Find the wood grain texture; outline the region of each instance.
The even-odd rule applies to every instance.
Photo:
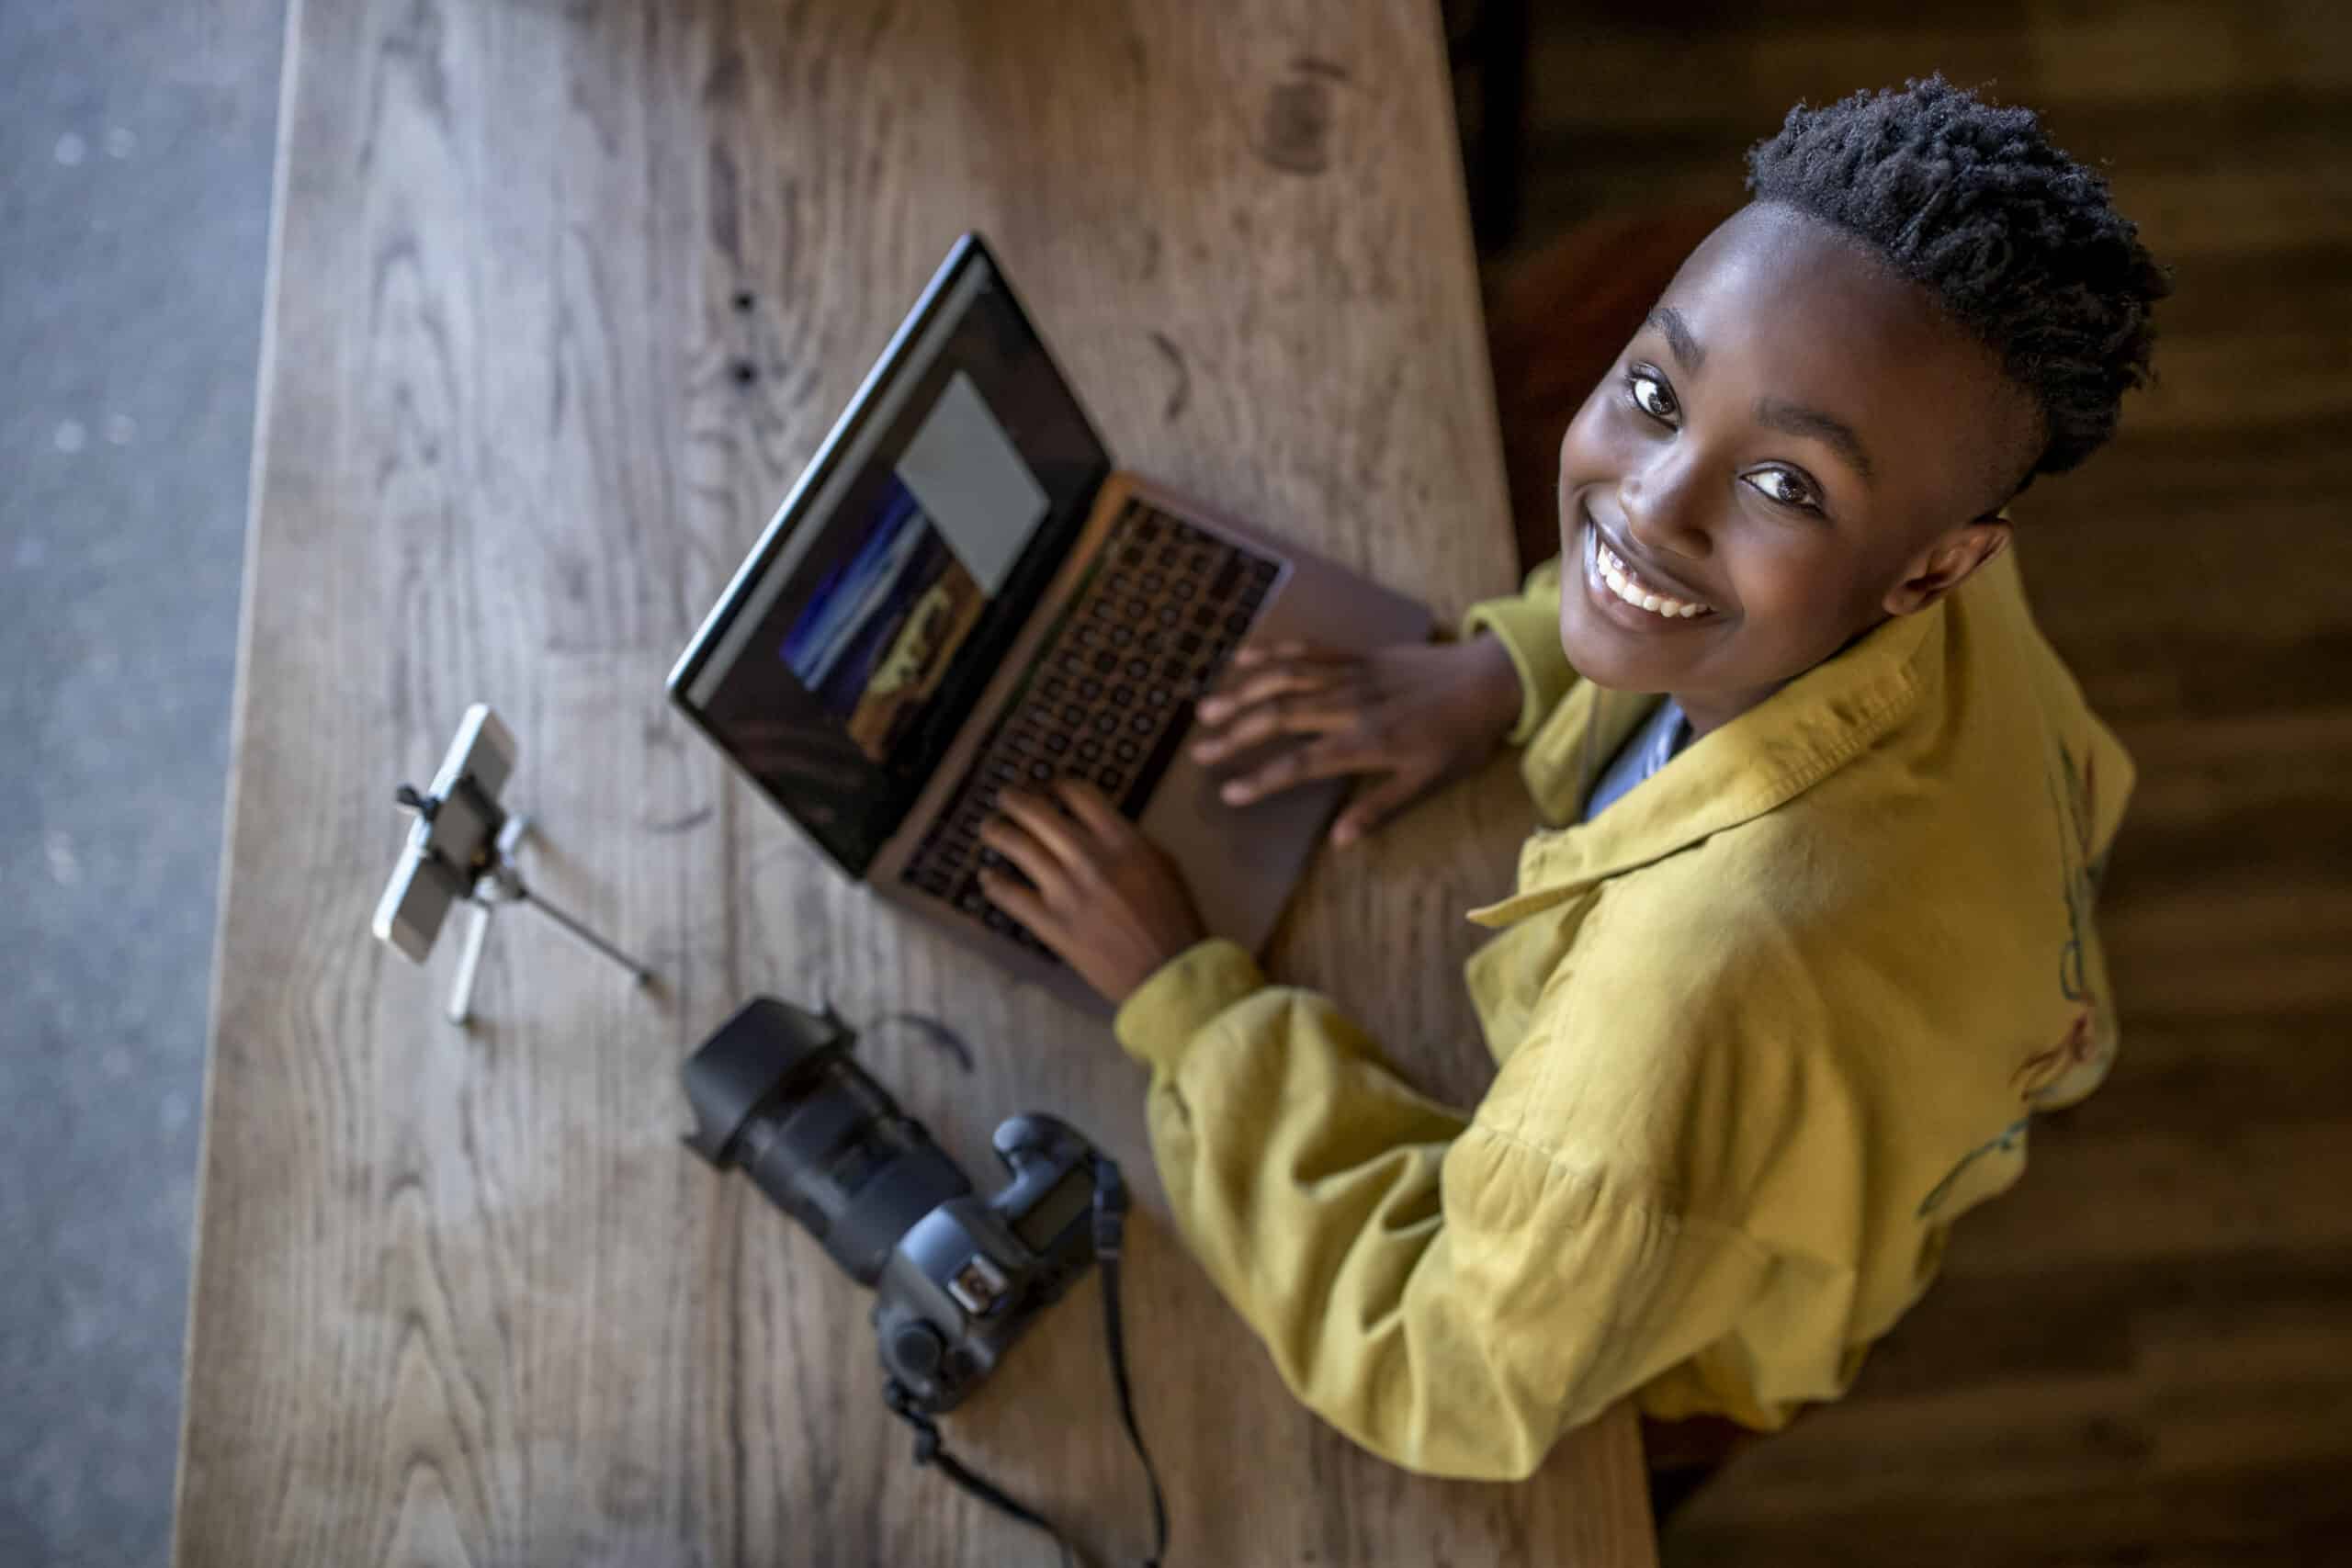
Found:
[[[1515,276],[1572,228],[1738,197],[1742,152],[1802,97],[1816,104],[1936,70],[2041,110],[2059,145],[2100,164],[2177,288],[2158,310],[2157,388],[2127,399],[2119,439],[2074,475],[2040,481],[2018,503],[2019,549],[2041,624],[2137,761],[2141,780],[2100,901],[2124,1046],[2110,1081],[2083,1107],[2038,1125],[2024,1182],[1957,1228],[1941,1280],[1870,1359],[1853,1393],[1738,1458],[1666,1532],[1665,1559],[1698,1565],[2345,1562],[2352,1546],[2352,534],[2343,523],[2352,465],[2352,12],[2306,0],[2238,6],[2022,0],[1936,12],[1831,0],[1789,14],[1713,4],[1646,19],[1621,7],[1543,10],[1532,51],[1526,252],[1496,266]]]
[[[300,0],[292,21],[202,1179],[176,1555],[181,1564],[1046,1562],[1046,1546],[916,1470],[879,1397],[865,1296],[740,1179],[718,1179],[679,1148],[681,1056],[751,993],[831,999],[854,1021],[908,1009],[952,1020],[978,1052],[968,1075],[906,1029],[870,1033],[864,1060],[987,1183],[996,1120],[1050,1108],[1104,1139],[1145,1187],[1128,1278],[1141,1410],[1170,1486],[1181,1562],[1646,1562],[1651,1554],[1636,1442],[1623,1418],[1573,1437],[1537,1482],[1515,1488],[1426,1483],[1374,1462],[1302,1412],[1172,1237],[1143,1145],[1140,1077],[1096,1024],[995,978],[841,880],[664,708],[662,676],[956,233],[988,231],[1115,450],[1128,465],[1455,610],[1512,579],[1489,387],[1434,13],[1419,0],[1209,8],[1026,0],[914,6]],[[1506,886],[1527,812],[1505,765],[1308,879],[1271,955],[1276,972],[1340,996],[1423,1082],[1467,1101],[1487,1075],[1457,968],[1479,933],[1459,913]],[[501,919],[469,1036],[438,1021],[452,953],[420,973],[366,938],[367,917],[398,838],[390,787],[427,771],[471,699],[497,704],[522,747],[512,798],[542,826],[526,874],[661,970],[650,996],[522,914]],[[1115,1435],[1091,1285],[1061,1306],[952,1429],[959,1451],[1118,1557],[1142,1549],[1142,1486]]]

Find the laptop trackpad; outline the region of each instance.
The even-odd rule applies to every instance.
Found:
[[[1140,824],[1148,837],[1170,852],[1182,869],[1208,931],[1229,938],[1255,953],[1261,948],[1349,786],[1347,780],[1325,781],[1282,792],[1241,807],[1227,806],[1216,794],[1227,772],[1213,773],[1180,755],[1153,795]]]
[[[1142,816],[1141,826],[1181,865],[1207,930],[1258,953],[1272,931],[1285,902],[1353,783],[1347,779],[1323,781],[1288,790],[1240,807],[1227,806],[1216,795],[1221,784],[1279,753],[1281,746],[1256,748],[1246,757],[1208,769],[1190,760],[1190,734]],[[1292,570],[1245,640],[1261,646],[1295,638],[1358,650],[1426,638],[1431,619],[1426,607],[1304,552],[1293,552]]]

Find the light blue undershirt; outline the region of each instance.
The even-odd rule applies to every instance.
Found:
[[[1584,819],[1591,819],[1667,764],[1691,739],[1690,724],[1679,703],[1669,696],[1645,723],[1630,736],[1596,783],[1585,806]]]

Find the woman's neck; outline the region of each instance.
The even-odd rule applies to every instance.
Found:
[[[1710,692],[1669,694],[1680,706],[1690,724],[1694,739],[1722,727],[1748,710],[1759,705],[1788,682],[1784,681],[1738,693]]]

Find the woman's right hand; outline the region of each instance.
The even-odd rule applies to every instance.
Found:
[[[1199,703],[1192,756],[1211,766],[1281,737],[1301,740],[1249,773],[1226,781],[1220,796],[1237,807],[1313,780],[1363,773],[1371,778],[1336,821],[1330,839],[1337,845],[1350,844],[1420,795],[1479,764],[1504,739],[1521,711],[1522,689],[1510,655],[1492,635],[1481,634],[1465,642],[1396,644],[1361,654],[1295,642],[1238,649],[1219,692]]]

